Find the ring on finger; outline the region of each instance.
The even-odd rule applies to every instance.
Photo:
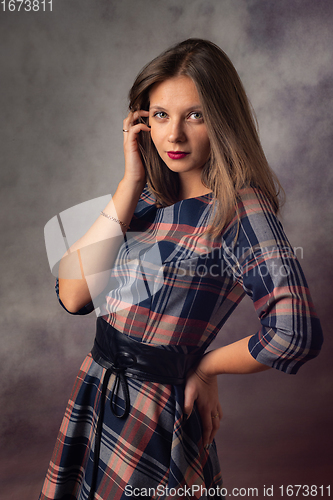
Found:
[[[129,132],[129,130],[125,129],[123,129],[123,132]]]
[[[217,418],[220,416],[218,412],[217,414],[211,417],[212,419]]]

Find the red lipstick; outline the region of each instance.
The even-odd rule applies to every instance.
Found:
[[[187,156],[189,153],[181,151],[167,151],[169,158],[176,160],[181,159]]]

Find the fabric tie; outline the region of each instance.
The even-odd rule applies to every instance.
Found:
[[[110,394],[110,407],[113,414],[118,418],[127,418],[130,410],[130,400],[128,384],[126,376],[126,370],[136,364],[136,360],[135,356],[125,352],[120,352],[116,354],[113,366],[107,369],[104,376],[101,395],[101,402],[100,411],[97,424],[95,441],[94,458],[94,464],[90,494],[88,500],[93,500],[95,493],[98,469],[104,415],[107,386],[112,373],[116,375]],[[125,404],[125,407],[122,413],[118,415],[117,408],[117,399],[119,395],[119,390],[121,386]]]
[[[126,352],[121,352],[116,354],[115,359],[114,366],[107,370],[116,375],[114,383],[111,391],[110,400],[110,405],[112,413],[118,418],[125,418],[128,416],[130,409],[130,400],[128,384],[126,374],[126,370],[136,364],[136,360],[135,356]],[[117,412],[117,400],[119,393],[120,386],[121,387],[123,394],[125,406],[123,413],[119,414]]]
[[[198,348],[193,349],[191,353],[183,353],[180,348],[178,352],[156,347],[138,342],[117,331],[101,317],[97,319],[97,328],[95,341],[91,353],[95,362],[106,369],[103,380],[101,395],[100,409],[96,429],[91,488],[88,500],[94,500],[97,482],[98,471],[107,389],[111,374],[116,375],[110,394],[110,406],[112,414],[119,419],[124,419],[128,417],[130,410],[130,399],[128,381],[128,377],[136,379],[166,384],[184,384],[188,370],[197,363],[204,352]],[[124,409],[119,410],[118,400],[123,392]]]

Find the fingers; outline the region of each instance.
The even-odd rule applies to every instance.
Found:
[[[128,115],[123,121],[124,142],[129,135],[133,133],[138,134],[141,130],[148,131],[151,129],[144,123],[142,119],[149,117],[149,112],[144,110],[138,110],[140,111],[130,112]]]
[[[127,117],[123,121],[123,142],[125,162],[125,171],[124,178],[131,182],[140,183],[140,185],[146,181],[146,173],[140,149],[139,132],[149,132],[150,128],[143,122],[143,118],[147,118],[149,116],[149,112],[144,110],[138,110],[140,111],[130,112]]]
[[[208,440],[203,442],[207,448],[207,444],[209,446],[212,442],[217,432],[220,427],[220,422],[222,418],[222,410],[220,404],[216,413],[211,415],[211,419],[212,425],[211,431],[207,439]]]
[[[220,421],[222,417],[222,409],[218,397],[218,392],[217,377],[210,378],[208,382],[196,370],[189,373],[186,381],[184,395],[184,413],[189,417],[193,409],[194,402],[195,402],[202,424],[202,441],[205,448],[208,449],[214,438],[220,426]]]
[[[212,442],[220,426],[220,421],[222,417],[222,411],[215,410],[215,412],[202,414],[203,436],[203,443],[205,448],[208,449]]]
[[[212,442],[220,426],[220,422],[223,414],[221,406],[219,402],[218,403],[215,410],[211,410],[210,406],[202,407],[197,399],[197,406],[199,414],[201,419],[203,432],[202,437],[204,447],[208,449]],[[191,414],[193,409],[194,401],[196,399],[195,394],[191,392],[191,388],[189,388],[188,391],[185,391],[184,413],[188,419]]]
[[[203,435],[202,437],[204,446],[207,450],[212,441],[211,437],[214,433],[214,425],[214,421],[212,418],[210,413],[205,413],[201,415],[203,430]]]

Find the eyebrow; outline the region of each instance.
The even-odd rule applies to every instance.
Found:
[[[185,110],[185,113],[190,112],[188,111],[198,110],[202,111],[202,107],[201,104],[196,104],[194,105],[189,107]],[[149,110],[164,111],[168,110],[167,109],[167,108],[157,105],[153,105],[149,107]]]

